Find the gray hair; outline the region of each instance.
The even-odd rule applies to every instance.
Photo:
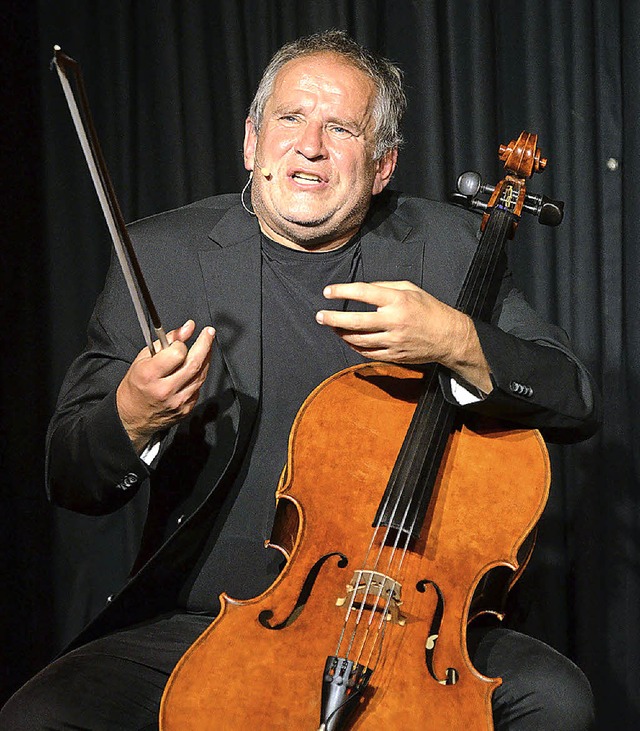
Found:
[[[282,67],[288,62],[302,57],[324,53],[336,54],[371,78],[377,89],[373,112],[375,148],[374,159],[380,159],[388,150],[398,147],[402,142],[400,131],[400,122],[406,107],[406,98],[402,86],[402,71],[397,65],[385,58],[374,55],[356,42],[343,31],[330,30],[301,38],[282,46],[273,57],[264,72],[249,111],[249,116],[256,130],[260,129],[267,100],[271,96],[275,79]]]

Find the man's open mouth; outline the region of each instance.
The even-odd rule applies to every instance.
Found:
[[[292,172],[291,178],[306,182],[317,183],[321,183],[325,182],[323,178],[313,174],[300,171]]]

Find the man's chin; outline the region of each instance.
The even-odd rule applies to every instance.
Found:
[[[320,239],[336,231],[336,223],[333,219],[333,213],[329,214],[319,214],[315,212],[308,213],[297,213],[293,214],[289,213],[281,218],[277,223],[277,228],[289,234],[294,234],[304,239]]]
[[[310,228],[316,226],[320,226],[329,225],[336,211],[332,211],[303,210],[291,210],[291,209],[280,214],[283,221],[292,226],[303,228]]]
[[[256,209],[257,216],[276,237],[283,237],[294,244],[307,248],[317,247],[333,242],[342,243],[355,233],[361,222],[363,215],[359,216],[353,211],[345,219],[344,215],[336,216],[336,211],[332,209],[322,211],[300,208],[289,208],[285,211],[277,211],[277,216],[269,215],[261,216],[260,211]]]
[[[303,249],[310,251],[329,250],[344,245],[357,231],[357,227],[350,229],[343,228],[337,229],[331,226],[319,227],[318,225],[291,224],[279,226],[278,229],[263,228],[263,232],[275,241],[286,246]]]

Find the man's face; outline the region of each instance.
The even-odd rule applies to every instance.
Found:
[[[395,167],[396,151],[390,151],[378,160],[373,160],[374,146],[372,110],[376,91],[374,84],[368,76],[336,55],[324,53],[289,61],[276,76],[272,94],[267,101],[260,130],[256,131],[251,121],[247,119],[244,148],[245,168],[255,171],[252,186],[252,204],[264,234],[289,247],[319,250],[334,248],[344,243],[358,230],[368,209],[371,197],[385,187]]]

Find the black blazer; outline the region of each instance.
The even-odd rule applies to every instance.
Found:
[[[210,323],[216,327],[212,365],[192,415],[163,436],[160,452],[150,469],[136,454],[119,419],[115,404],[115,390],[143,343],[119,266],[114,259],[90,322],[87,347],[69,368],[48,433],[47,482],[51,500],[66,508],[88,514],[104,514],[120,508],[142,489],[149,503],[140,556],[132,579],[73,643],[73,647],[112,630],[174,608],[181,581],[198,556],[228,486],[232,483],[250,438],[260,396],[261,369],[261,267],[260,234],[257,221],[242,208],[236,195],[215,197],[134,223],[129,230],[163,324],[170,330],[192,317],[199,328]],[[480,341],[492,371],[494,390],[485,400],[467,408],[542,430],[546,437],[566,442],[587,437],[597,428],[597,396],[591,377],[572,353],[564,331],[542,321],[512,286],[507,272],[491,323],[476,323]],[[478,217],[454,207],[386,191],[375,199],[362,230],[362,264],[364,281],[409,280],[453,306],[477,245]],[[448,399],[448,378],[441,379]]]

